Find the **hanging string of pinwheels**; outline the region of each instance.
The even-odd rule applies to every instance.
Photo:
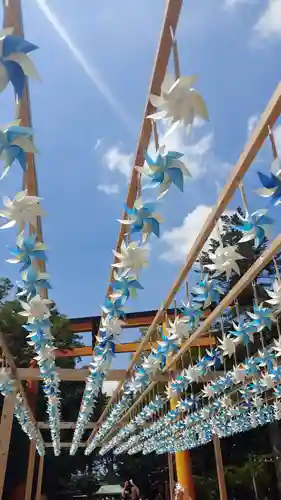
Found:
[[[55,456],[60,454],[60,404],[59,379],[55,364],[54,347],[54,339],[51,333],[50,310],[52,302],[46,298],[46,291],[51,288],[49,281],[49,275],[41,271],[40,263],[46,263],[46,246],[37,240],[35,232],[28,234],[29,226],[36,228],[37,218],[45,215],[41,206],[41,198],[29,195],[27,189],[16,194],[13,200],[5,196],[3,200],[4,208],[0,212],[0,216],[6,220],[1,229],[17,226],[18,232],[15,248],[11,249],[11,257],[7,262],[20,265],[20,271],[21,280],[17,283],[19,290],[18,294],[22,307],[20,314],[26,318],[27,322],[24,326],[27,332],[27,342],[33,347],[43,383],[43,389],[46,397],[51,433]],[[17,106],[21,100],[27,77],[39,78],[32,61],[27,54],[38,47],[19,36],[13,34],[13,28],[7,28],[0,33],[1,46],[0,65],[0,92],[11,82],[15,92]],[[18,163],[25,174],[27,167],[27,153],[37,153],[33,140],[33,132],[30,128],[22,126],[18,119],[3,128],[0,132],[0,158],[3,162],[4,167],[1,179],[7,175],[13,165]],[[25,431],[31,439],[36,438],[39,452],[43,453],[43,443],[39,442],[28,416],[18,396],[18,401],[15,410],[15,414]],[[9,380],[2,391],[9,387]]]
[[[201,357],[170,382],[167,392],[168,397],[190,391],[189,396],[180,400],[175,410],[171,410],[149,427],[136,435],[137,428],[135,418],[115,436],[103,446],[100,453],[103,454],[116,447],[115,453],[150,453],[154,451],[161,453],[178,451],[199,446],[210,441],[215,433],[221,438],[281,419],[281,391],[280,386],[281,368],[278,363],[281,353],[281,336],[278,321],[281,305],[281,282],[278,266],[274,260],[276,272],[270,288],[264,288],[268,298],[266,302],[271,308],[258,301],[255,283],[253,284],[254,302],[252,311],[240,314],[238,305],[236,322],[233,320],[233,329],[225,334],[222,317],[221,322],[222,336],[217,347],[209,350]],[[202,316],[202,308],[207,307],[212,303],[218,303],[223,292],[213,278],[225,273],[228,282],[233,271],[240,275],[239,267],[236,261],[242,258],[235,247],[224,247],[219,236],[218,251],[208,254],[213,263],[205,266],[214,273],[211,280],[208,275],[203,275],[198,287],[195,288],[194,301],[201,305],[193,310],[193,303],[183,304],[183,317],[176,317],[167,330],[174,335],[172,352],[177,349],[177,341],[180,345],[180,335],[189,336],[199,324]],[[266,228],[274,222],[267,214],[268,210],[259,210],[250,216],[243,189],[242,196],[245,206],[245,217],[240,216],[237,228],[243,233],[238,246],[253,239],[255,249],[265,244]],[[224,375],[205,385],[199,394],[193,395],[192,385],[199,382],[210,371],[225,366],[225,359],[235,359],[232,371],[224,371]],[[278,337],[270,346],[265,346],[264,330],[271,330],[275,323],[277,327]],[[261,347],[256,356],[249,356],[249,344],[253,342],[256,335],[260,336]],[[237,363],[236,348],[242,345],[246,350],[246,359],[241,363]],[[272,198],[278,189],[269,192],[263,189],[257,193]],[[149,420],[150,415],[147,404],[140,413]],[[280,169],[275,158],[274,171],[278,173]],[[169,345],[165,343],[166,352],[169,356]],[[264,185],[264,174],[258,174]],[[136,422],[143,423],[142,418]],[[233,389],[236,396],[233,400]]]

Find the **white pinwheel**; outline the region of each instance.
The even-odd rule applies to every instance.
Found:
[[[245,369],[240,366],[237,366],[233,369],[232,374],[232,378],[235,384],[244,383],[246,376],[246,374]]]
[[[188,324],[188,318],[176,316],[175,320],[173,322],[168,319],[168,323],[167,332],[171,335],[175,336],[175,337],[180,339],[184,338],[188,338],[190,335],[190,330]]]
[[[166,134],[166,136],[172,132],[182,123],[183,123],[188,132],[196,117],[202,118],[204,120],[208,120],[208,112],[206,106],[202,97],[192,86],[197,79],[197,75],[187,76],[183,76],[174,81],[173,75],[167,74],[161,86],[161,96],[151,95],[150,100],[153,106],[154,105],[159,111],[150,115],[147,117],[154,120],[171,119],[171,125]]]
[[[43,361],[54,362],[55,357],[54,354],[54,350],[57,349],[53,346],[47,345],[43,346],[42,346],[38,352],[37,356],[35,356],[35,358],[38,362]]]
[[[274,377],[272,376],[268,373],[263,373],[265,374],[262,374],[261,382],[264,387],[269,390],[273,388],[274,386]]]
[[[160,358],[155,356],[156,355],[149,355],[148,357],[144,357],[144,359],[142,365],[143,369],[145,370],[147,374],[155,374],[159,369],[161,364],[161,360]]]
[[[41,198],[36,196],[28,196],[26,189],[24,191],[17,193],[13,200],[7,197],[3,197],[3,202],[5,209],[0,212],[0,217],[10,220],[0,228],[2,229],[9,228],[14,226],[17,224],[21,233],[23,231],[26,224],[30,224],[36,226],[37,221],[37,217],[40,217],[44,215],[44,213],[40,205]]]
[[[27,317],[29,322],[34,319],[38,319],[42,320],[50,316],[50,310],[49,308],[52,303],[52,301],[48,299],[42,298],[38,294],[28,302],[29,303],[21,301],[21,305],[23,309],[19,314],[23,316]]]
[[[206,266],[209,270],[215,272],[214,277],[220,276],[221,274],[226,273],[226,279],[229,280],[233,271],[240,276],[240,271],[237,261],[245,258],[237,252],[237,246],[228,246],[224,247],[221,243],[218,247],[215,251],[208,254],[213,263],[211,264],[207,264]]]
[[[121,245],[120,252],[113,250],[113,254],[120,261],[111,265],[114,267],[126,270],[132,270],[138,273],[141,271],[142,267],[147,266],[148,262],[148,249],[140,246],[138,242],[134,241],[128,244],[128,245],[123,241]]]
[[[121,334],[123,326],[125,325],[124,321],[121,320],[117,317],[112,317],[108,315],[106,316],[101,318],[101,324],[100,331],[105,333],[107,337],[108,336],[112,336],[114,338]]]
[[[273,350],[276,351],[275,357],[276,355],[277,359],[279,357],[281,357],[281,337],[279,338],[277,339],[279,340],[274,339],[274,343]]]
[[[276,307],[276,310],[279,311],[281,310],[281,283],[276,279],[273,284],[273,290],[267,289],[268,288],[265,289],[270,298],[270,299],[266,301],[266,302],[274,307]]]
[[[208,397],[210,399],[214,398],[215,394],[215,391],[213,387],[209,384],[208,384],[206,385],[205,385],[202,391],[203,397]]]
[[[220,343],[219,348],[222,350],[223,356],[227,356],[230,358],[232,357],[235,351],[236,347],[236,346],[233,339],[230,335],[225,335],[222,340],[220,339],[218,339]]]
[[[280,420],[281,418],[281,402],[280,400],[276,400],[274,403],[273,408],[274,406],[274,415],[277,420]]]

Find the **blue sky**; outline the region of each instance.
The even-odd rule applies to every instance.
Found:
[[[25,36],[41,48],[32,55],[43,83],[31,82],[32,113],[36,144],[40,152],[36,160],[40,194],[47,214],[43,221],[44,239],[49,248],[48,270],[52,277],[52,297],[57,303],[59,310],[71,317],[98,314],[106,292],[112,258],[119,227],[116,220],[121,215],[148,88],[165,6],[164,0],[143,0],[137,3],[130,0],[108,0],[104,2],[68,0],[23,0]],[[188,140],[181,132],[172,137],[170,145],[183,151],[194,178],[186,187],[183,195],[172,189],[160,207],[165,219],[161,241],[151,240],[150,266],[142,275],[143,291],[128,309],[135,310],[158,308],[176,276],[185,255],[216,198],[218,191],[226,180],[231,167],[237,160],[246,142],[249,130],[265,107],[280,79],[281,31],[281,1],[249,0],[185,0],[178,31],[178,41],[182,74],[199,74],[198,88],[204,97],[210,113],[210,124],[195,127]],[[17,269],[3,261],[8,255],[7,246],[13,245],[15,235],[11,229],[1,233],[0,257],[2,262],[1,274],[17,280]],[[0,193],[13,197],[21,186],[21,171],[15,164],[8,177],[1,182]],[[12,89],[0,96],[2,123],[10,122],[14,115]],[[264,206],[264,202],[250,192],[258,185],[254,167],[247,177],[248,196],[253,210]],[[271,153],[267,144],[261,154],[259,168],[265,170]],[[276,138],[281,150],[281,128],[277,128]]]

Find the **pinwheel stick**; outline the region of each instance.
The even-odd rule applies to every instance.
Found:
[[[175,78],[177,81],[180,77],[180,69],[179,58],[177,42],[176,40],[174,31],[172,27],[170,27],[170,29],[172,40],[172,48],[173,52],[174,68]]]
[[[247,201],[246,194],[243,182],[242,181],[239,187],[241,194],[243,204],[245,212],[246,215],[248,212],[248,206]]]

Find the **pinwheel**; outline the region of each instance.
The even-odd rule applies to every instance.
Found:
[[[188,380],[191,384],[193,382],[198,382],[199,378],[200,378],[200,374],[197,369],[196,366],[189,365],[188,368],[184,369],[184,371],[183,375],[187,381]]]
[[[256,359],[256,362],[259,367],[267,367],[268,371],[269,370],[273,367],[273,361],[275,357],[275,356],[271,348],[263,351],[259,350],[258,351],[258,356],[254,359]]]
[[[243,367],[245,371],[246,376],[255,376],[259,375],[259,370],[257,366],[256,360],[254,358],[250,357],[250,358],[246,360],[243,364]]]
[[[189,171],[182,160],[184,154],[174,151],[169,151],[165,152],[165,147],[163,144],[157,152],[155,160],[146,152],[144,152],[144,157],[147,163],[141,169],[136,166],[135,168],[143,175],[147,176],[151,181],[151,185],[143,186],[143,188],[152,187],[159,187],[159,198],[165,195],[168,191],[171,185],[174,184],[182,193],[184,188],[184,177],[192,177]]]
[[[274,411],[274,416],[276,420],[280,420],[281,418],[281,402],[280,400],[276,400],[273,405]]]
[[[208,274],[200,281],[199,285],[193,288],[196,295],[194,301],[198,302],[203,303],[203,307],[206,308],[210,306],[213,302],[218,304],[220,300],[220,295],[224,293],[223,289],[217,281],[209,278]]]
[[[277,353],[275,354],[276,358],[281,357],[281,337],[279,337],[278,340],[274,339],[274,341],[273,350]]]
[[[184,338],[188,338],[190,335],[190,329],[188,323],[188,319],[189,318],[176,316],[174,322],[173,322],[168,319],[168,322],[167,331],[170,335],[174,335],[180,339]]]
[[[209,367],[212,367],[219,368],[222,362],[222,355],[219,349],[208,349],[210,350],[206,350],[206,354],[203,359],[205,365]],[[203,364],[199,362],[203,361],[201,360],[200,359],[196,366],[198,367],[198,363]]]
[[[281,377],[281,367],[274,363],[272,368],[269,368],[268,370],[270,374],[274,379],[276,383],[279,383],[279,381]]]
[[[156,107],[159,111],[148,116],[147,118],[154,120],[171,119],[171,125],[167,131],[166,136],[175,130],[182,123],[185,127],[188,132],[196,117],[208,120],[208,112],[205,104],[200,94],[191,86],[196,82],[197,76],[181,77],[175,81],[171,75],[167,74],[161,86],[161,96],[151,95],[150,98],[152,105]]]
[[[17,295],[18,297],[22,297],[26,296],[28,301],[32,298],[37,295],[41,296],[44,289],[49,289],[52,287],[48,281],[50,277],[49,274],[40,271],[32,267],[22,273],[22,278],[21,282],[17,282],[17,286],[22,289]]]
[[[17,120],[1,130],[0,131],[0,160],[2,160],[4,164],[4,169],[0,180],[7,175],[8,171],[16,159],[25,173],[26,170],[26,153],[32,153],[34,154],[38,152],[32,140],[33,131],[27,127],[20,126],[20,120]],[[1,75],[0,77],[0,83],[1,81]]]
[[[228,333],[228,335],[224,335],[222,339],[218,339],[220,343],[219,348],[222,350],[223,356],[227,356],[230,358],[232,357],[235,352],[236,347],[233,339]]]
[[[116,317],[119,318],[124,318],[125,315],[124,310],[124,306],[123,302],[121,298],[114,300],[112,300],[108,298],[106,298],[105,303],[102,307],[102,311],[106,314],[107,314],[109,319],[112,319]]]
[[[148,249],[139,246],[138,242],[134,241],[130,243],[126,246],[124,240],[121,245],[120,252],[113,250],[114,256],[120,261],[111,265],[114,267],[125,270],[131,270],[137,273],[142,269],[142,267],[148,265]]]
[[[247,313],[252,319],[253,320],[249,323],[249,327],[253,327],[256,331],[260,332],[265,328],[271,329],[274,318],[271,309],[263,307],[263,306],[262,302],[259,306],[255,305],[253,306],[254,312],[247,312]]]
[[[117,220],[122,224],[131,225],[131,233],[141,233],[144,244],[151,233],[155,234],[158,238],[160,235],[160,224],[163,220],[160,214],[156,213],[156,204],[151,202],[143,202],[142,198],[137,198],[132,209],[126,205],[125,209],[128,218],[124,220]]]
[[[0,227],[1,229],[13,227],[17,224],[19,227],[19,231],[22,232],[26,224],[30,224],[36,228],[37,218],[45,215],[40,205],[41,198],[34,196],[28,196],[27,190],[21,192],[17,193],[17,194],[12,201],[8,197],[4,197],[3,202],[5,209],[0,212],[0,216],[9,220],[10,221]]]
[[[237,213],[239,220],[238,224],[233,227],[245,234],[238,242],[241,243],[249,241],[254,240],[254,248],[257,249],[264,243],[265,239],[268,234],[268,226],[272,225],[274,221],[270,217],[266,216],[268,210],[264,209],[261,209],[251,214],[247,213],[245,217]]]
[[[137,288],[139,290],[143,289],[142,285],[139,282],[135,277],[129,275],[129,271],[126,271],[120,274],[114,273],[114,280],[111,284],[112,292],[109,296],[113,299],[121,299],[121,301],[125,303],[130,296],[135,297]]]
[[[240,276],[240,270],[237,261],[245,258],[237,252],[237,246],[227,246],[225,247],[220,243],[217,249],[213,252],[209,252],[208,256],[213,263],[204,266],[214,273],[213,277],[216,277],[226,273],[226,278],[228,282],[231,278],[232,270]]]
[[[202,394],[204,398],[207,397],[209,399],[213,399],[215,396],[215,392],[211,384],[206,384],[202,390]]]
[[[187,324],[190,329],[191,330],[196,329],[199,324],[200,320],[204,313],[203,312],[200,304],[192,303],[188,301],[186,304],[183,301],[182,304],[181,310],[187,321]]]
[[[162,360],[158,356],[154,354],[150,354],[147,358],[145,357],[142,364],[143,369],[146,371],[148,375],[152,375],[156,373],[159,369],[161,365]]]
[[[31,266],[33,261],[36,260],[44,262],[46,261],[46,253],[45,255],[46,246],[42,243],[36,241],[36,236],[37,235],[33,234],[23,238],[23,234],[20,234],[17,239],[17,248],[10,251],[13,256],[13,258],[7,260],[8,263],[21,263],[22,267],[20,268],[20,272],[27,270]]]
[[[281,385],[278,385],[274,387],[274,396],[277,398],[281,398]]]
[[[1,46],[0,57],[0,92],[2,92],[7,86],[9,82],[11,82],[18,97],[21,98],[27,76],[39,79],[38,74],[32,61],[27,55],[30,52],[38,48],[37,46],[27,41],[22,36],[13,35],[14,29],[13,27],[4,29],[0,33]]]
[[[269,304],[273,306],[276,310],[278,313],[281,309],[281,286],[280,282],[276,279],[273,283],[273,290],[268,290],[270,289],[265,288],[266,293],[269,295],[270,299],[266,301]]]
[[[271,173],[270,177],[260,172],[258,174],[260,181],[263,186],[263,188],[257,190],[256,193],[262,197],[270,199],[270,204],[276,206],[280,205],[281,201],[281,174],[280,161],[277,157],[273,162],[271,166]]]
[[[42,320],[48,318],[50,315],[50,310],[49,308],[52,303],[52,301],[48,299],[41,298],[41,295],[35,295],[28,303],[24,302],[21,302],[21,305],[24,310],[21,312],[19,314],[28,318],[28,321],[32,321],[33,319],[37,319]]]
[[[274,378],[271,374],[267,373],[263,374],[262,375],[261,383],[263,387],[264,386],[266,390],[269,390],[273,388],[274,386]]]
[[[161,341],[157,341],[158,345],[157,352],[158,352],[166,357],[168,356],[172,353],[177,352],[181,343],[181,339],[175,334],[166,335],[162,334],[162,336]]]
[[[1,368],[0,371],[0,390],[1,394],[5,396],[14,392],[15,388],[15,384],[10,372],[5,368]]]
[[[121,320],[117,317],[111,317],[110,315],[106,315],[106,316],[101,318],[101,322],[100,331],[106,335],[107,337],[111,337],[114,338],[119,335],[120,335],[125,324],[124,321]]]
[[[237,324],[234,322],[232,323],[234,328],[235,329],[230,331],[231,334],[236,337],[234,341],[236,343],[241,343],[245,346],[248,346],[250,342],[254,342],[254,335],[253,329],[249,327],[249,322],[242,321],[240,318]]]

